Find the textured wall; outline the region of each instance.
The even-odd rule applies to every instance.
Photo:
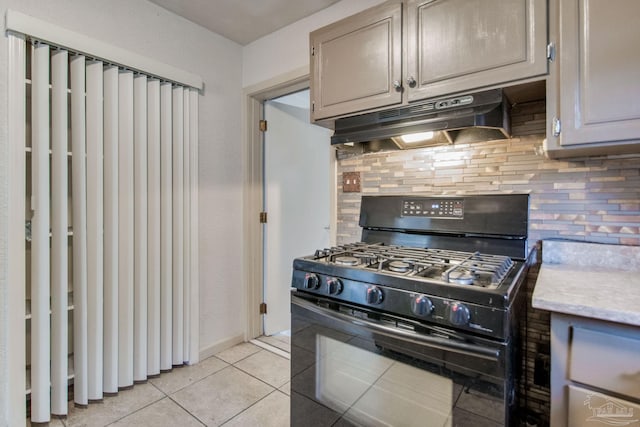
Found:
[[[540,239],[561,238],[630,245],[640,245],[640,156],[617,156],[556,161],[543,158],[542,149],[545,127],[545,106],[544,101],[520,105],[512,110],[513,139],[402,151],[344,156],[338,163],[338,244],[359,240],[361,231],[358,225],[361,194],[467,194],[509,192],[530,193],[530,218],[529,237],[532,248]],[[543,384],[535,384],[536,362],[542,367],[549,359],[549,313],[531,308],[531,296],[540,265],[534,265],[530,270],[526,287],[528,302],[525,329],[526,339],[523,343],[523,376],[520,391],[521,399],[526,400],[528,412],[538,414],[538,425],[547,425],[549,412],[549,388]],[[346,172],[361,172],[362,193],[342,193],[342,175]],[[542,380],[548,373],[539,368]]]
[[[242,79],[243,87],[261,83],[296,70],[300,68],[309,66],[309,32],[334,22],[383,2],[385,0],[342,0],[310,16],[304,18],[263,37],[243,47],[243,64]]]

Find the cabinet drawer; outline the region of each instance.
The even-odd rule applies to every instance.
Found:
[[[569,367],[569,376],[571,380],[608,390],[640,400],[640,337],[622,336],[578,327],[574,327]]]
[[[581,427],[592,424],[597,425],[634,426],[640,424],[640,405],[624,400],[612,397],[605,394],[594,392],[577,386],[569,385],[568,427]]]

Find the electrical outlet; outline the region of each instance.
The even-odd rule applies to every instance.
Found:
[[[343,192],[347,193],[348,192],[361,192],[361,181],[360,172],[343,172]]]

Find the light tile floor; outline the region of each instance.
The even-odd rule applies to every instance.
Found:
[[[68,418],[54,420],[49,424],[54,427],[133,426],[139,427],[150,426],[226,426],[230,427],[251,426],[280,427],[289,426],[289,389],[290,367],[289,360],[252,343],[242,343],[202,361],[198,365],[181,367],[119,393],[113,397],[106,397],[102,403],[91,403],[87,409],[77,408],[70,404]],[[289,336],[277,335],[270,337],[260,337],[261,341],[285,351],[290,352]]]

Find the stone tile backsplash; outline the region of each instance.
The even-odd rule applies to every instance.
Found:
[[[640,155],[614,156],[565,160],[551,160],[544,157],[542,147],[545,128],[545,110],[543,101],[516,106],[512,112],[513,139],[419,149],[351,155],[338,161],[338,182],[342,182],[342,174],[346,172],[361,172],[362,193],[343,193],[339,187],[337,206],[337,244],[360,240],[361,231],[358,224],[361,195],[396,194],[449,195],[491,193],[530,193],[530,220],[529,239],[532,245],[539,239],[560,238],[625,245],[640,245]]]

